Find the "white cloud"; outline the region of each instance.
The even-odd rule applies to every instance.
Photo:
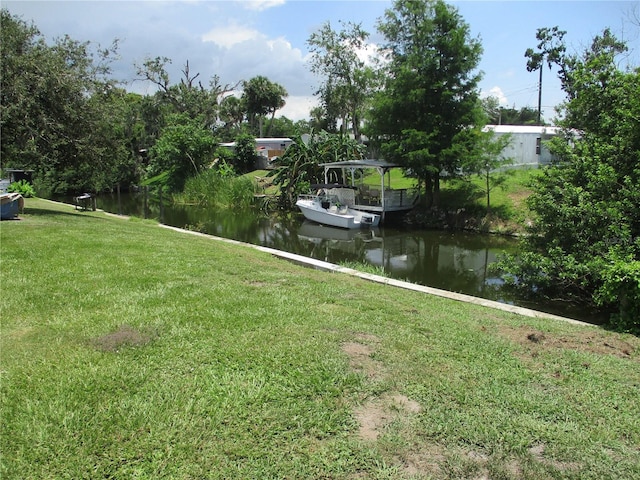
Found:
[[[285,0],[240,0],[240,2],[246,10],[262,11],[285,4]]]
[[[284,107],[276,112],[276,117],[284,116],[295,122],[299,120],[308,120],[310,117],[310,112],[314,107],[318,106],[318,101],[316,97],[310,96],[290,96],[285,99],[286,103]]]
[[[222,27],[217,27],[204,34],[201,38],[205,42],[212,42],[223,48],[230,48],[236,45],[250,40],[254,40],[260,37],[261,35],[257,30],[244,26],[240,25],[235,22],[231,22],[230,24]]]
[[[483,98],[492,97],[497,98],[499,105],[508,105],[508,99],[499,86],[494,86],[487,92],[482,91],[481,95]]]
[[[377,45],[372,43],[365,43],[361,48],[356,50],[356,54],[359,60],[363,62],[364,64],[369,66],[375,63],[376,59],[381,59],[382,57],[379,49]]]

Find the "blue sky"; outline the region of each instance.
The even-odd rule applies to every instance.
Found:
[[[306,118],[316,99],[313,94],[320,82],[309,72],[307,38],[328,20],[336,31],[340,29],[339,21],[359,23],[370,33],[370,43],[377,44],[383,40],[376,31],[376,23],[392,5],[392,1],[342,0],[168,1],[58,1],[2,0],[2,6],[27,21],[33,21],[48,40],[67,34],[74,39],[109,46],[114,38],[120,39],[120,58],[113,66],[113,76],[125,83],[128,89],[141,93],[153,93],[152,87],[135,79],[134,63],[141,63],[147,57],[165,56],[173,60],[169,70],[172,82],[178,82],[187,59],[192,73],[199,72],[204,85],[216,74],[225,85],[262,75],[280,84],[288,91],[287,105],[277,113],[295,120]],[[483,95],[497,96],[505,106],[520,108],[526,106],[537,108],[537,74],[527,72],[524,54],[527,48],[536,46],[536,28],[558,26],[567,32],[565,38],[570,52],[580,52],[589,45],[593,37],[608,26],[620,38],[626,40],[631,50],[627,62],[634,66],[640,65],[640,26],[640,1],[521,1],[451,0],[469,26],[473,37],[479,37],[485,50],[479,67],[484,76],[480,85]],[[545,70],[543,82],[543,115],[549,120],[554,117],[553,107],[564,100],[555,72]]]

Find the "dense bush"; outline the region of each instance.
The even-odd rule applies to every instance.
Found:
[[[561,63],[563,86],[568,96],[564,117],[565,136],[554,138],[549,145],[560,161],[534,180],[534,192],[529,199],[529,208],[537,215],[524,246],[524,251],[503,261],[502,266],[508,273],[505,278],[517,287],[549,297],[591,304],[612,313],[611,326],[622,330],[640,332],[640,192],[640,71],[619,71],[615,57],[627,49],[606,30],[582,56],[565,57]]]

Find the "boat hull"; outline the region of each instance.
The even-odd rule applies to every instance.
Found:
[[[348,229],[377,227],[380,220],[380,215],[365,212],[345,207],[340,208],[335,205],[327,204],[322,198],[311,196],[301,196],[296,203],[296,204],[306,218],[311,221],[325,225]]]

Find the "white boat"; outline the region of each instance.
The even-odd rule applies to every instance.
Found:
[[[398,164],[394,164],[379,160],[366,159],[325,163],[319,165],[324,168],[324,178],[325,184],[335,181],[350,185],[355,191],[353,202],[348,205],[351,209],[379,214],[383,223],[387,214],[402,213],[411,210],[417,203],[419,199],[419,193],[417,188],[405,188],[397,189],[391,187],[390,170],[403,168]],[[379,173],[380,181],[378,185],[369,185],[362,182],[364,172],[373,171]]]
[[[353,204],[354,191],[350,188],[344,188],[340,186],[332,186],[332,188],[320,188],[316,194],[299,195],[296,205],[308,220],[325,225],[349,229],[377,227],[380,221],[380,215],[359,210],[354,209],[349,206]]]

